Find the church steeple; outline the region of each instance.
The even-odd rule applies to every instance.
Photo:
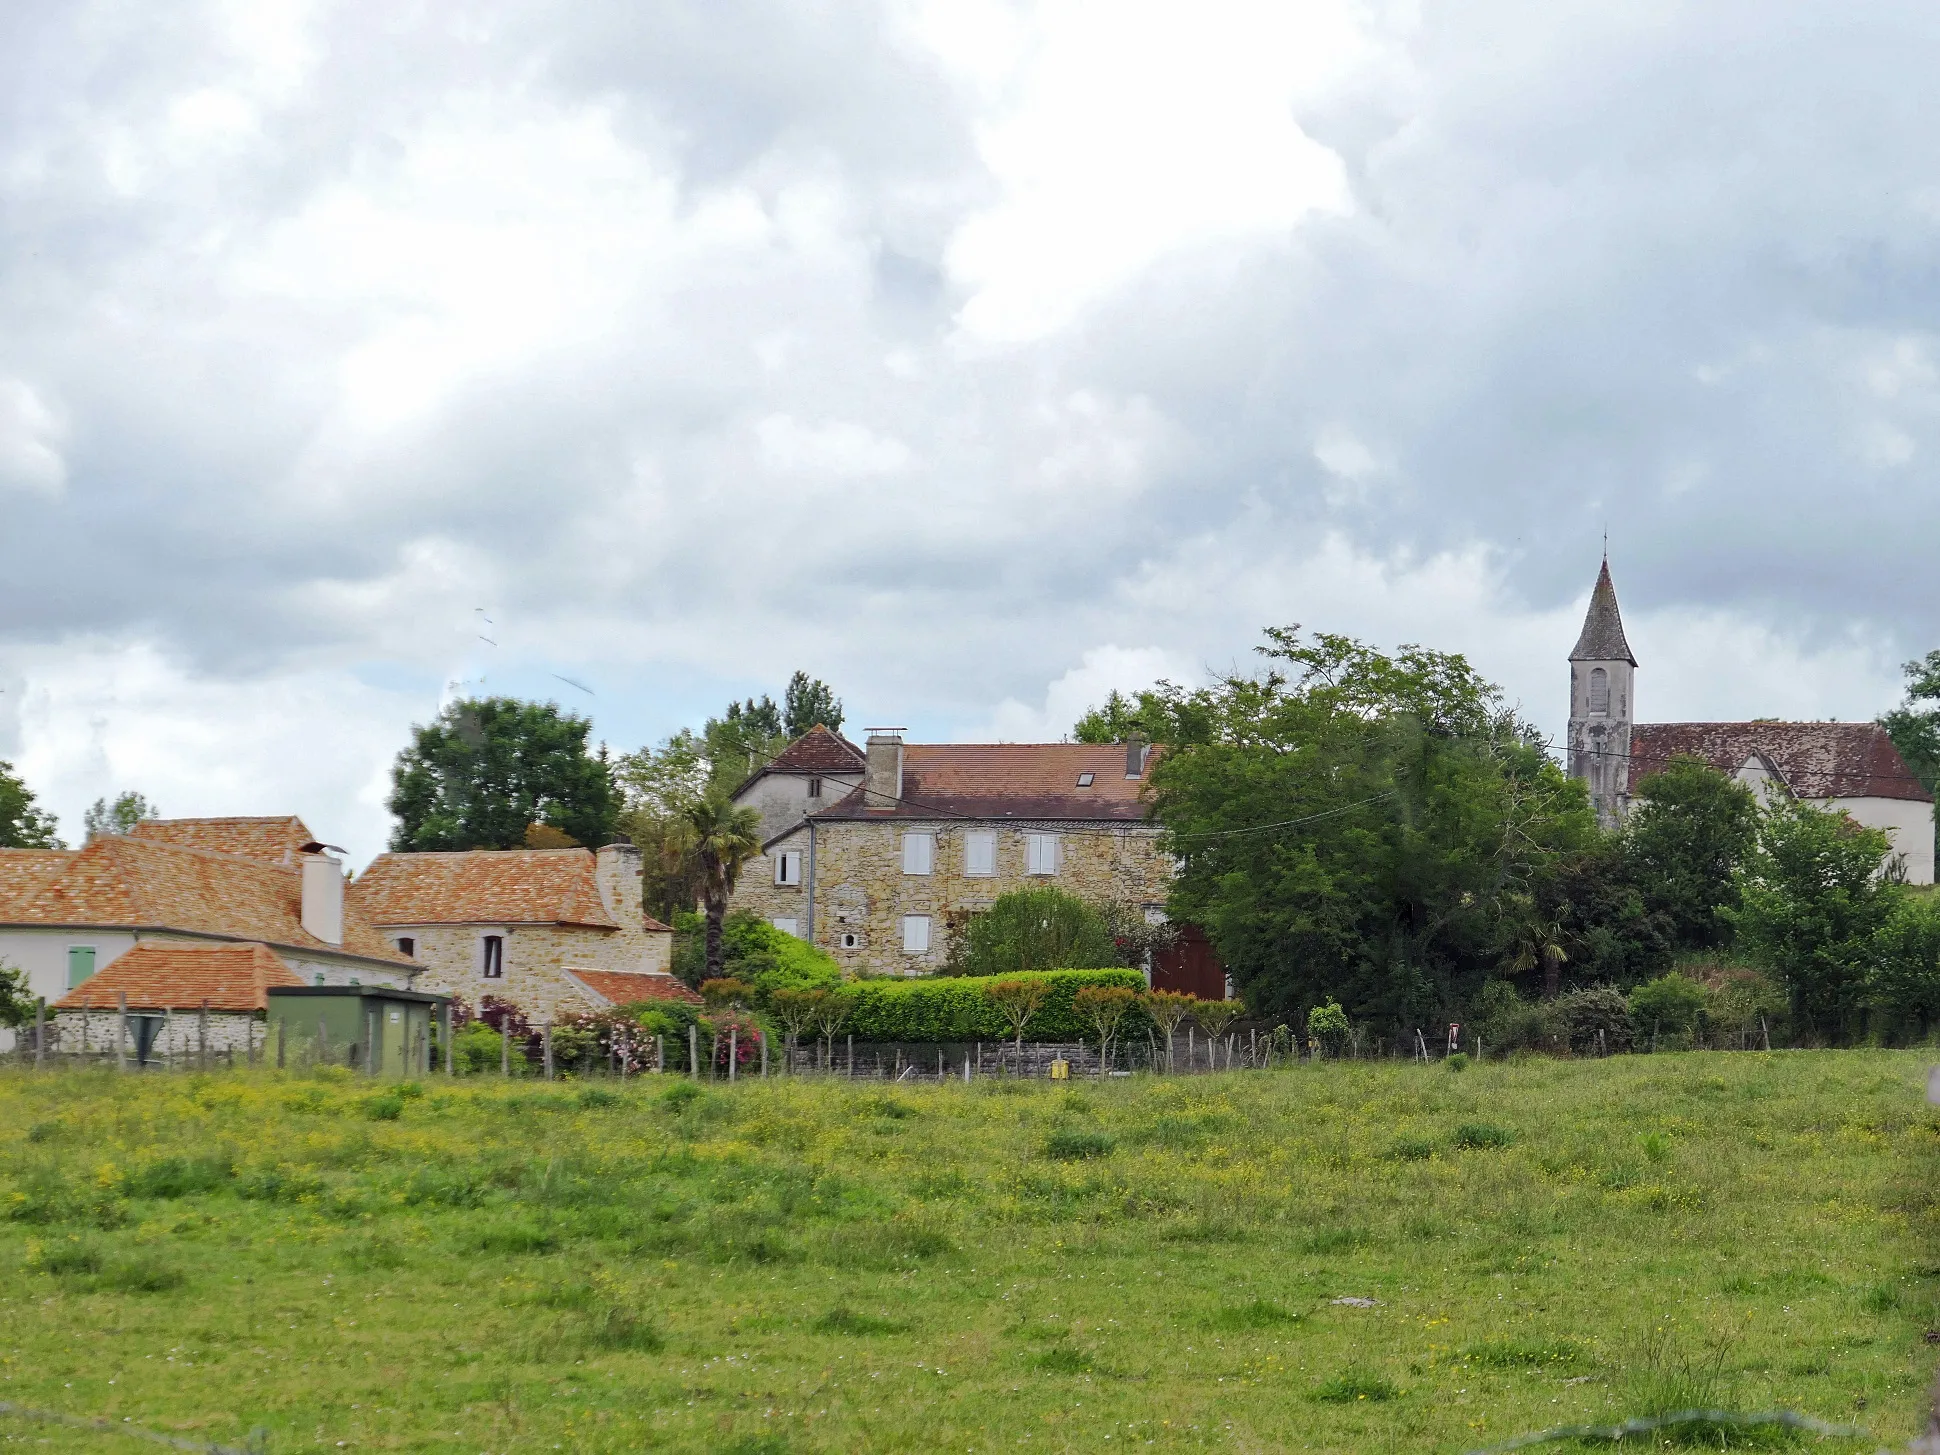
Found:
[[[1624,661],[1634,668],[1637,664],[1626,639],[1607,558],[1602,563],[1579,639],[1570,654],[1571,661]]]

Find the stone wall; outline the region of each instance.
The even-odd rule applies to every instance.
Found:
[[[789,849],[803,853],[804,879],[813,883],[813,940],[849,971],[917,976],[945,964],[953,928],[1009,890],[1050,884],[1092,901],[1157,906],[1164,903],[1173,872],[1170,859],[1157,848],[1157,830],[1149,825],[1084,823],[1037,824],[949,821],[931,823],[897,820],[822,822],[815,827],[812,864],[807,826],[773,845],[770,853],[750,861],[743,871],[731,905],[770,920],[794,920],[798,933],[808,934],[809,886],[779,886],[774,883],[774,855]],[[1056,875],[1027,874],[1025,833],[1050,831],[1060,836],[1060,861]],[[995,874],[972,877],[965,872],[965,835],[973,830],[996,833]],[[911,831],[936,835],[931,874],[923,876],[903,874],[902,838]],[[930,949],[922,954],[903,951],[903,916],[924,914],[930,918]]]
[[[94,1012],[62,1011],[52,1016],[48,1050],[64,1054],[89,1053],[114,1057],[119,1012],[112,1008]],[[245,1062],[252,1039],[259,1055],[264,1047],[267,1030],[263,1021],[249,1013],[212,1011],[208,1017],[208,1049],[212,1057],[234,1049],[238,1064]],[[171,1013],[158,1033],[149,1060],[194,1058],[199,1052],[201,1044],[197,1009],[185,1006]],[[126,1043],[128,1061],[135,1059],[134,1030],[131,1026]],[[31,1044],[31,1029],[25,1040]]]
[[[414,957],[425,967],[414,983],[415,990],[461,997],[476,1012],[486,994],[512,1003],[536,1025],[569,1013],[586,1013],[602,1008],[562,972],[568,967],[646,973],[665,971],[671,956],[671,934],[664,932],[627,933],[593,928],[550,925],[443,925],[418,927],[392,927],[387,933],[415,939]],[[480,940],[486,934],[504,935],[503,977],[488,979],[481,974]]]

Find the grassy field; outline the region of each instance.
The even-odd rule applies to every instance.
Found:
[[[1063,1087],[993,1083],[912,1089],[791,1082],[703,1088],[648,1079],[629,1088],[478,1081],[382,1089],[340,1074],[123,1077],[93,1073],[0,1075],[0,1400],[235,1444],[260,1425],[273,1452],[339,1448],[468,1452],[1200,1449],[1467,1450],[1556,1424],[1702,1402],[1859,1422],[1894,1445],[1916,1432],[1940,1321],[1940,1125],[1920,1100],[1926,1059],[1903,1052],[1668,1055],[1448,1069],[1365,1064]],[[0,1445],[134,1451],[134,1442],[0,1416]]]

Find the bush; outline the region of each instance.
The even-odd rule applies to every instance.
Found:
[[[1350,1024],[1344,1009],[1331,996],[1325,1005],[1312,1008],[1308,1013],[1307,1028],[1309,1037],[1320,1045],[1327,1054],[1338,1055],[1350,1035]]]
[[[833,958],[807,941],[791,935],[749,911],[733,911],[724,918],[722,929],[722,978],[734,978],[752,987],[755,1005],[764,1009],[774,990],[832,986],[841,982],[841,970]],[[705,919],[698,914],[686,913],[675,916],[676,933],[673,972],[691,986],[698,987],[705,977]]]
[[[1671,973],[1634,988],[1627,999],[1632,1024],[1642,1033],[1654,1039],[1662,1034],[1690,1036],[1696,1032],[1704,1016],[1708,1000],[1703,987],[1694,980],[1680,973]]]
[[[1081,898],[1053,886],[1014,890],[999,896],[988,909],[971,918],[960,956],[951,971],[969,976],[994,976],[1066,966],[1118,966],[1122,957],[1103,913]]]
[[[453,1036],[453,1046],[457,1068],[471,1074],[498,1070],[501,1064],[502,1049],[500,1034],[481,1021],[474,1021]],[[513,1059],[515,1066],[522,1058],[516,1055]]]
[[[1505,1148],[1513,1143],[1513,1134],[1506,1129],[1487,1123],[1464,1123],[1456,1128],[1452,1138],[1453,1146],[1465,1150],[1479,1150]]]
[[[1600,1048],[1614,1054],[1630,1050],[1632,1038],[1632,1022],[1628,1001],[1622,993],[1606,986],[1572,992],[1558,997],[1550,1005],[1551,1014],[1555,1016],[1560,1034],[1568,1049],[1577,1054],[1595,1054]],[[1598,1031],[1604,1032],[1601,1048],[1598,1039]]]
[[[1563,1041],[1554,1005],[1524,1000],[1510,982],[1495,979],[1484,986],[1472,1022],[1472,1029],[1481,1036],[1485,1053],[1523,1050],[1556,1049]]]
[[[1093,1032],[1073,1006],[1077,991],[1088,986],[1113,986],[1142,991],[1143,977],[1132,969],[1030,971],[1021,977],[943,977],[921,980],[877,980],[858,982],[848,988],[854,1003],[845,1029],[860,1042],[940,1042],[1011,1039],[1012,1032],[985,989],[999,979],[1041,978],[1049,987],[1043,1004],[1025,1028],[1025,1039],[1040,1042],[1078,1042]],[[1142,1036],[1149,1023],[1142,1010],[1134,1008],[1118,1026],[1117,1036]]]

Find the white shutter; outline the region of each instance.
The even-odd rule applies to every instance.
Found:
[[[905,915],[902,920],[903,932],[903,948],[906,953],[927,953],[930,947],[930,917],[925,915]]]
[[[932,873],[934,835],[927,832],[911,832],[903,835],[902,844],[903,874],[926,876]]]
[[[798,919],[782,917],[773,919],[771,923],[777,929],[789,935],[799,937]]]
[[[1058,871],[1058,836],[1051,834],[1029,834],[1027,838],[1027,873],[1034,875],[1055,875]]]
[[[965,872],[967,876],[986,877],[995,874],[995,833],[986,831],[972,831],[965,835]]]
[[[785,886],[798,886],[802,883],[800,851],[782,851],[775,856],[775,884]]]

